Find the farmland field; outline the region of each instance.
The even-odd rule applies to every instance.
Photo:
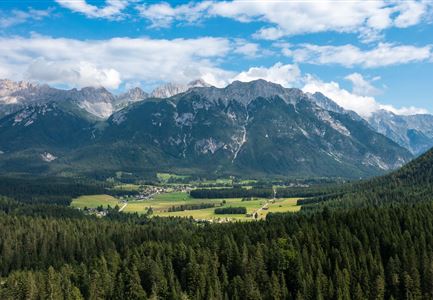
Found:
[[[138,191],[140,187],[139,185],[135,184],[121,184],[116,186],[113,188],[117,190],[130,191]]]
[[[89,195],[81,196],[77,198],[72,201],[71,206],[83,209],[84,207],[91,208],[96,208],[100,206],[107,207],[109,204],[112,208],[119,204],[119,200],[109,195],[101,194],[103,195]]]
[[[263,198],[255,198],[249,201],[244,201],[240,198],[218,199],[197,199],[190,197],[188,193],[184,192],[174,192],[170,193],[157,194],[153,199],[145,200],[130,200],[127,205],[122,211],[126,213],[134,213],[145,214],[151,207],[154,216],[169,217],[167,216],[190,217],[197,219],[218,220],[218,219],[237,220],[253,220],[252,215],[257,212],[257,219],[264,219],[268,213],[283,212],[295,212],[300,210],[300,206],[296,206],[298,198],[291,198],[270,200]],[[101,205],[105,206],[109,205],[113,207],[119,202],[116,198],[106,195],[95,195],[91,196],[83,196],[76,199],[72,202],[72,206],[83,208],[86,206],[90,208],[94,208]],[[248,216],[243,214],[215,214],[214,211],[216,207],[246,207]],[[177,207],[184,205],[199,205],[201,204],[215,204],[215,207],[199,209],[178,211],[169,211],[170,208]],[[260,208],[265,207],[265,209]]]
[[[168,173],[157,173],[157,177],[160,181],[165,182],[169,181],[171,179],[178,180],[182,180],[188,178],[188,176],[174,174]]]

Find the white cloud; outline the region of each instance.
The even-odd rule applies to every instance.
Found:
[[[425,114],[429,114],[429,112],[427,109],[415,107],[413,106],[408,107],[396,108],[394,106],[390,105],[381,105],[381,109],[383,109],[391,112],[398,115],[408,115]]]
[[[371,68],[417,62],[429,60],[432,56],[432,46],[428,45],[423,47],[419,47],[408,45],[398,45],[387,43],[379,43],[376,47],[368,50],[363,50],[350,44],[341,46],[322,46],[310,44],[304,44],[292,49],[290,48],[283,48],[282,53],[293,58],[297,62],[307,63],[320,65],[333,64],[338,64],[347,67],[359,66],[365,68]]]
[[[338,83],[333,81],[329,82],[324,82],[308,74],[305,78],[305,84],[302,91],[312,93],[319,92],[331,99],[343,108],[354,111],[364,118],[368,118],[375,112],[382,109],[390,111],[397,114],[408,115],[428,113],[427,109],[412,107],[408,107],[396,108],[391,105],[384,105],[376,101],[375,97],[357,95],[346,90],[340,87]]]
[[[271,40],[276,40],[284,36],[285,34],[285,32],[279,28],[271,27],[269,28],[261,28],[260,30],[253,34],[253,37],[258,39]]]
[[[404,28],[418,24],[426,13],[430,3],[426,1],[418,2],[420,1],[401,1],[397,4],[400,14],[395,18],[395,22],[396,27]]]
[[[364,78],[361,74],[357,73],[353,73],[346,76],[345,79],[351,82],[353,87],[352,88],[352,92],[357,95],[362,96],[373,96],[379,94],[380,94],[381,90],[377,88],[368,80]],[[380,79],[380,77],[377,77],[372,80],[373,81]]]
[[[212,1],[202,1],[204,2],[192,3],[184,4],[173,7],[168,3],[164,2],[158,3],[150,5],[140,5],[136,7],[142,17],[148,19],[151,23],[151,27],[168,27],[175,21],[190,23],[194,23],[205,16],[205,11],[212,5]]]
[[[246,22],[258,21],[264,21],[275,25],[275,27],[269,27],[261,32],[265,38],[270,38],[269,32],[276,38],[281,37],[283,33],[286,35],[291,35],[318,32],[332,31],[343,32],[356,32],[360,27],[365,26],[379,28],[383,28],[383,23],[376,21],[372,23],[372,20],[382,19],[390,14],[387,7],[383,1],[346,1],[337,3],[333,1],[312,2],[308,1],[240,1],[236,1],[215,3],[212,8],[211,13],[221,16],[227,17]]]
[[[175,21],[188,22],[211,17],[224,17],[234,19],[240,22],[265,22],[269,24],[257,32],[254,36],[265,39],[277,39],[283,36],[330,31],[361,34],[365,40],[370,41],[381,36],[380,32],[388,28],[395,27],[403,28],[415,25],[424,20],[432,8],[427,1],[341,1],[323,0],[319,2],[315,1],[253,1],[235,0],[233,1],[214,1],[194,2],[173,6],[165,2],[142,6],[138,8],[144,18],[149,19],[154,26],[168,26]]]
[[[235,46],[234,53],[240,54],[250,58],[258,56],[259,51],[260,49],[259,45],[255,43],[251,43],[241,39],[240,39],[235,42],[236,45]]]
[[[73,62],[49,62],[42,58],[41,59],[37,59],[31,63],[26,72],[25,77],[29,79],[36,79],[40,81],[58,84],[63,84],[67,83],[67,85],[80,87],[89,86],[102,86],[111,89],[117,89],[121,82],[120,76],[119,72],[113,69],[98,68],[91,63],[82,61],[77,63]]]
[[[230,40],[219,38],[211,38],[160,40],[144,38],[115,38],[107,40],[81,40],[35,36],[31,38],[0,38],[0,71],[3,77],[14,79],[22,79],[25,74],[28,79],[45,82],[61,83],[72,86],[97,85],[107,85],[114,88],[120,83],[120,79],[125,82],[138,80],[144,82],[166,81],[185,82],[199,78],[205,78],[212,84],[219,86],[229,78],[234,77],[233,73],[219,68],[217,64],[220,58],[224,57],[232,50]]]
[[[0,27],[3,28],[9,27],[27,22],[31,20],[35,20],[38,21],[49,16],[52,13],[53,9],[51,8],[44,10],[37,10],[29,7],[28,11],[18,10],[13,10],[10,12],[4,12],[0,13]]]
[[[90,18],[109,18],[107,19],[117,18],[122,15],[122,11],[126,8],[128,4],[128,0],[106,0],[106,4],[102,7],[98,7],[87,3],[86,0],[54,0],[61,6],[71,10],[75,12],[81,13],[85,15]]]
[[[306,85],[302,88],[304,92],[314,93],[319,92],[323,94],[334,101],[343,108],[357,112],[360,115],[364,117],[368,117],[374,112],[381,108],[373,97],[369,96],[361,96],[353,94],[346,90],[341,88],[337,82],[324,82],[319,79],[315,78],[311,76],[306,76]]]
[[[280,84],[285,87],[290,87],[294,85],[300,78],[301,72],[297,65],[293,65],[289,64],[284,65],[281,63],[277,63],[269,68],[263,67],[253,67],[246,71],[240,73],[232,79],[232,81],[237,80],[247,82],[259,79],[264,79],[264,80]]]

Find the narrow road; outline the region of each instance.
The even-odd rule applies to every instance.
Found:
[[[256,219],[255,217],[256,213],[258,218],[259,217],[259,213],[265,208],[268,207],[269,203],[268,200],[263,206],[258,209],[252,214],[252,218]]]
[[[127,202],[125,203],[124,204],[119,210],[119,212],[123,211],[123,209],[127,206]]]

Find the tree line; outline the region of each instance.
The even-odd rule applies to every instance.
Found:
[[[217,208],[214,210],[215,214],[245,214],[247,213],[247,209],[244,207],[234,207],[228,206],[230,207],[225,207]]]

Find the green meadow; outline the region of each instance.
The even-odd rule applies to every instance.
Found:
[[[287,212],[296,212],[300,210],[300,206],[296,205],[299,198],[276,199],[272,200],[263,198],[255,198],[249,201],[244,201],[240,198],[218,199],[195,199],[185,192],[170,192],[156,195],[153,199],[145,200],[135,200],[129,201],[122,211],[126,213],[135,213],[144,214],[151,208],[153,212],[153,216],[168,217],[191,217],[195,219],[218,220],[253,220],[252,214],[257,213],[257,219],[264,219],[268,213]],[[108,195],[91,195],[87,196],[82,196],[73,200],[72,207],[82,208],[86,207],[91,208],[95,208],[101,205],[105,207],[110,206],[120,205],[117,199]],[[246,215],[226,214],[215,214],[214,211],[217,207],[231,207],[244,207],[248,210]],[[178,211],[168,211],[174,207],[178,207],[182,205],[199,205],[201,204],[215,204],[216,207],[208,208]]]

